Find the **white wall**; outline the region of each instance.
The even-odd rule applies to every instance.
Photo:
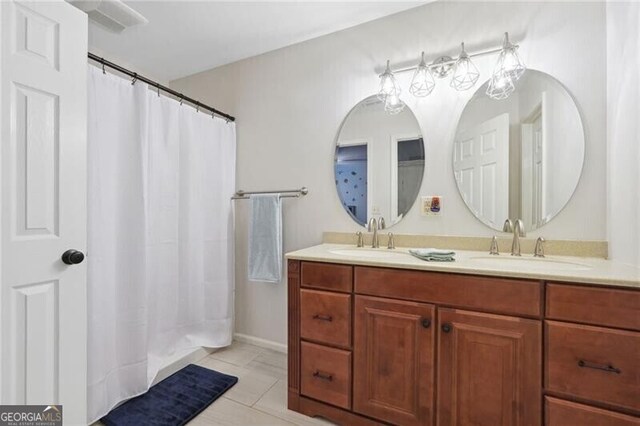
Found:
[[[640,267],[640,116],[638,101],[640,97],[640,3],[608,3],[606,11],[607,19],[607,100],[608,166],[609,170],[608,191],[608,226],[610,257],[615,260]]]
[[[563,83],[575,98],[585,123],[586,143],[585,170],[575,195],[564,210],[549,224],[528,235],[573,239],[606,239],[606,145],[605,140],[606,94],[605,5],[601,3],[544,3],[438,2],[179,80],[172,83],[178,89],[237,116],[238,154],[237,187],[248,190],[309,187],[308,197],[284,201],[285,252],[320,243],[323,230],[355,232],[360,229],[342,209],[334,186],[333,161],[335,136],[344,117],[357,102],[378,90],[378,73],[388,57],[394,64],[413,64],[423,49],[430,58],[444,54],[457,55],[460,42],[464,40],[468,51],[498,46],[505,30],[521,45],[521,54],[528,67],[549,73]],[[430,97],[420,100],[404,96],[420,122],[426,145],[426,169],[421,194],[443,195],[443,217],[420,217],[416,206],[392,232],[460,235],[491,236],[494,232],[475,219],[465,206],[457,191],[452,169],[452,143],[460,113],[475,90],[458,93],[441,80]],[[286,343],[286,284],[273,285],[246,282],[248,202],[239,201],[236,212],[236,332],[282,343]],[[482,81],[487,80],[496,57],[476,61]],[[406,94],[410,74],[399,77]]]

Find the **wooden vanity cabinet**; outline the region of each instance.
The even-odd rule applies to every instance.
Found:
[[[541,321],[444,308],[440,308],[439,313],[437,409],[437,426],[462,425],[505,426],[541,425]]]
[[[355,299],[354,382],[354,398],[353,410],[359,413],[394,424],[413,425],[433,424],[434,411],[433,404],[435,377],[434,370],[436,310],[434,305],[357,295]]]
[[[530,280],[417,271],[290,260],[288,264],[289,344],[288,407],[309,416],[320,416],[342,425],[513,426],[640,426],[640,291]],[[617,371],[604,371],[609,365]]]

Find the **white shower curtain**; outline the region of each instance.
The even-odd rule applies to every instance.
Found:
[[[119,402],[146,391],[167,358],[188,348],[225,346],[231,343],[233,310],[233,207],[230,199],[235,189],[235,125],[196,111],[171,99],[159,97],[143,83],[132,85],[129,81],[89,66],[88,133],[89,196],[88,225],[88,303],[89,309],[88,344],[88,421],[92,422],[105,414]]]

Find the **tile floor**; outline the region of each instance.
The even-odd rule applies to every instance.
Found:
[[[333,423],[321,419],[311,418],[287,409],[287,359],[286,354],[235,341],[231,346],[221,349],[195,363],[201,366],[238,377],[238,383],[188,424],[190,426],[276,426],[281,425],[320,426],[332,426]],[[103,426],[101,422],[96,422],[91,426]]]
[[[239,377],[238,383],[192,421],[188,426],[221,425],[263,426],[280,425],[323,425],[328,426],[333,424],[324,420],[311,418],[286,409],[287,389],[287,360],[285,354],[235,341],[230,347],[220,349],[198,362],[199,365]]]

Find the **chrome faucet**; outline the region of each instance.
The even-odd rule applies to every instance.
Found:
[[[388,240],[387,249],[395,249],[395,246],[394,237],[393,233],[389,232],[388,235]]]
[[[543,237],[539,237],[536,241],[536,243],[534,251],[534,257],[538,257],[543,258],[545,257],[544,250],[544,246],[545,240]]]
[[[490,250],[489,254],[492,255],[499,255],[499,250],[497,237],[494,235],[491,242]]]
[[[513,232],[513,223],[511,219],[506,219],[503,226],[503,232],[507,232],[509,233]]]
[[[378,220],[378,228],[379,230],[383,230],[386,229],[386,224],[384,219],[385,218],[381,216]]]
[[[357,247],[360,248],[364,246],[363,241],[363,236],[362,232],[358,231],[356,234],[357,238]]]
[[[513,256],[521,256],[520,237],[525,237],[526,235],[524,228],[524,224],[521,219],[517,219],[514,224],[513,229],[513,238],[511,254]]]
[[[378,223],[377,219],[373,217],[369,220],[367,229],[369,232],[373,232],[372,241],[372,248],[379,248],[378,224]]]

